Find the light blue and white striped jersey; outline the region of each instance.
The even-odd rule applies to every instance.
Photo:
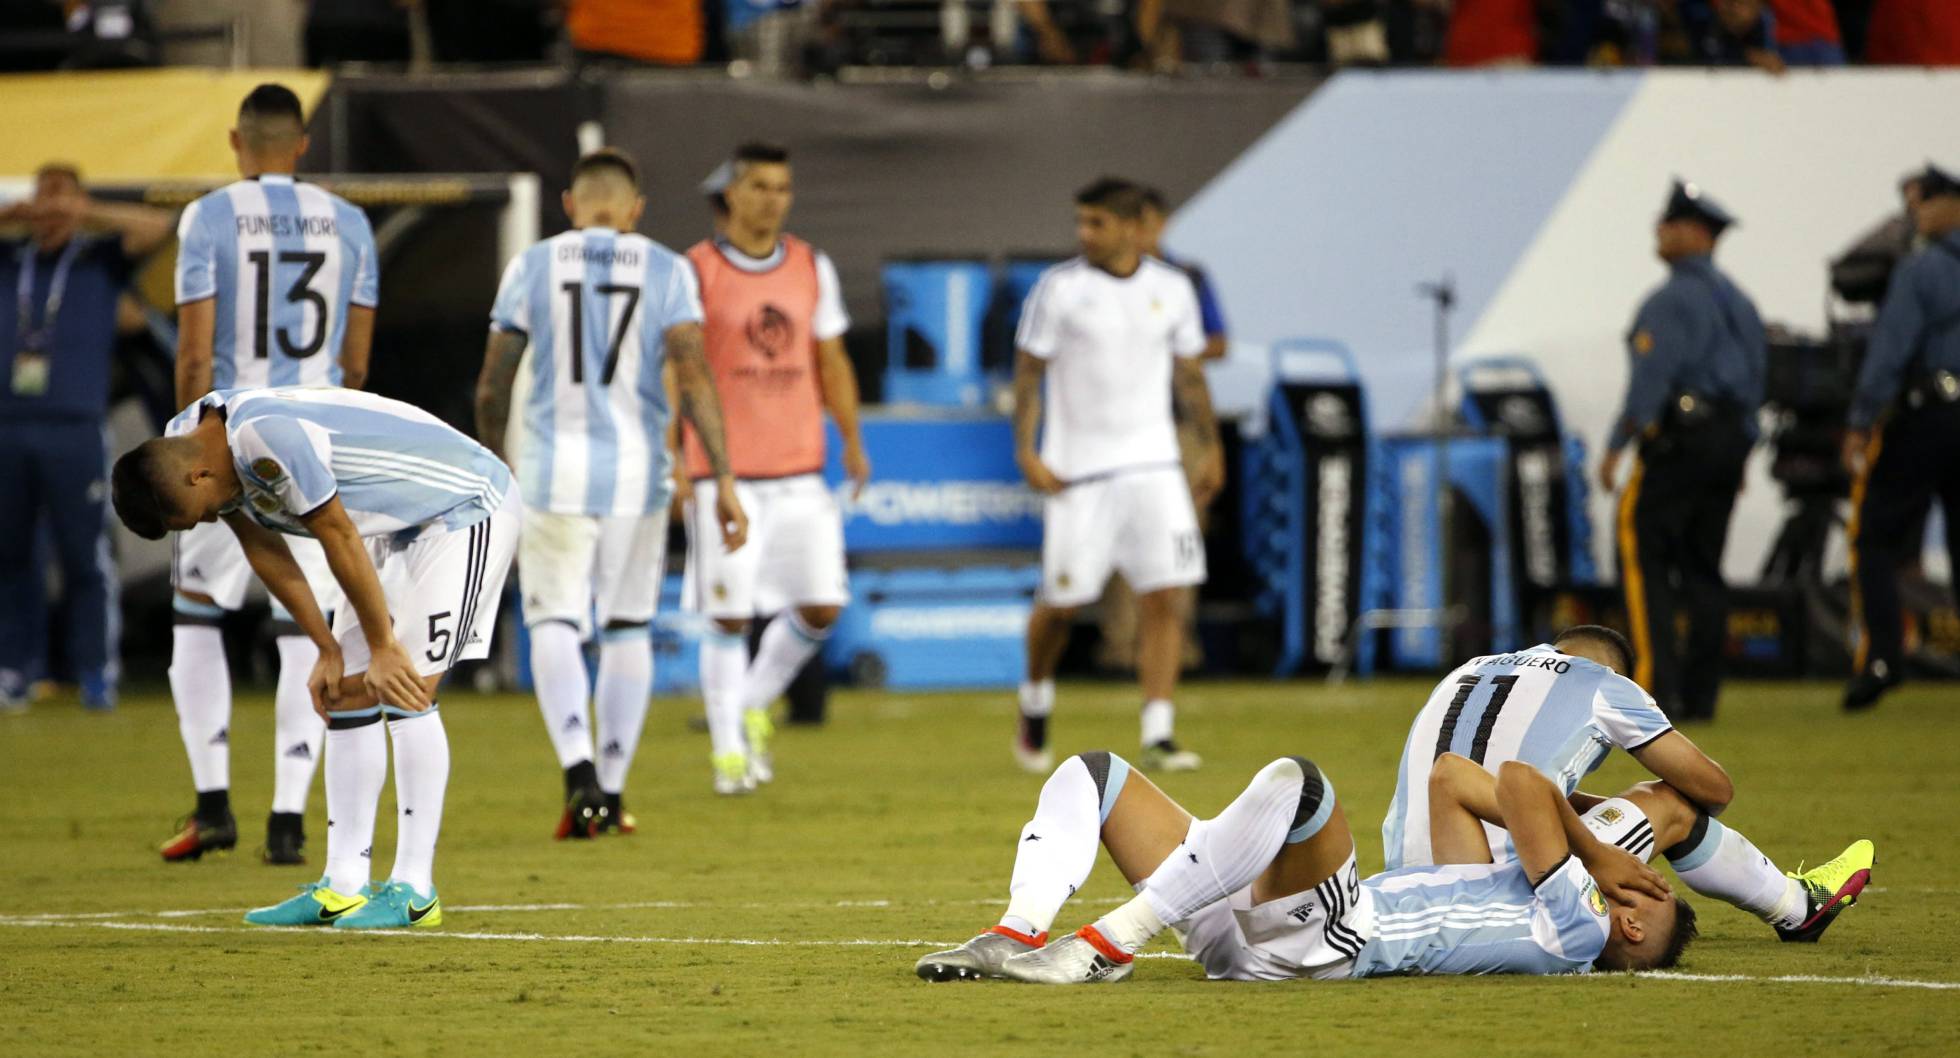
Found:
[[[1379,874],[1361,881],[1362,897],[1356,928],[1368,936],[1349,972],[1355,978],[1411,974],[1558,974],[1586,972],[1601,953],[1611,932],[1608,904],[1579,860],[1569,857],[1534,889],[1523,868],[1515,863],[1408,868]]]
[[[340,358],[350,304],[373,309],[378,300],[378,262],[370,224],[361,209],[323,189],[277,173],[235,182],[197,199],[180,217],[175,296],[179,305],[215,298],[217,302],[213,347],[213,390],[292,385],[339,385],[342,379]]]
[[[409,404],[362,392],[331,387],[280,387],[267,389],[216,391],[172,418],[165,436],[186,434],[208,413],[223,414],[233,462],[245,492],[238,505],[265,527],[295,535],[310,536],[301,518],[337,496],[361,537],[379,537],[435,526],[451,531],[466,528],[490,516],[503,502],[512,482],[509,469],[490,451],[437,418]]]
[[[507,266],[492,312],[493,327],[529,336],[529,392],[523,407],[523,433],[516,462],[523,498],[534,509],[566,514],[634,516],[656,512],[666,507],[671,469],[665,438],[670,411],[662,377],[667,329],[704,320],[697,279],[687,259],[642,236],[598,227],[567,231],[527,249]]]
[[[1632,751],[1673,729],[1652,698],[1632,681],[1592,661],[1559,653],[1547,644],[1514,653],[1473,658],[1448,675],[1434,691],[1412,724],[1399,766],[1396,792],[1382,829],[1385,861],[1389,869],[1432,863],[1427,792],[1433,761],[1444,752],[1460,753],[1494,773],[1507,760],[1534,765],[1569,795],[1614,747]],[[1514,855],[1504,830],[1486,825],[1494,858],[1503,863]]]

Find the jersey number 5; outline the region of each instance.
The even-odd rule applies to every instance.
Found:
[[[592,288],[604,298],[623,293],[628,299],[609,344],[599,384],[608,386],[613,379],[622,345],[635,314],[642,290],[637,286],[613,284],[597,284]],[[584,339],[583,282],[570,281],[562,284],[561,288],[568,298],[570,312],[571,356],[570,365],[571,379],[574,384],[584,384]]]
[[[309,340],[303,344],[295,342],[285,327],[278,330],[277,337],[281,352],[291,358],[307,358],[319,352],[325,343],[328,327],[328,306],[325,296],[311,288],[310,284],[325,263],[326,254],[318,252],[281,252],[277,259],[280,264],[299,264],[303,268],[285,295],[287,303],[306,303],[314,306],[316,325]],[[249,252],[248,258],[256,274],[256,297],[254,319],[254,350],[256,359],[265,359],[269,356],[270,306],[270,288],[272,280],[272,253],[261,250]]]

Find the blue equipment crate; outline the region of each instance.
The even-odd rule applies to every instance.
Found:
[[[1041,575],[1037,564],[1014,566],[856,570],[852,576],[853,603],[844,610],[825,647],[825,658],[832,671],[859,685],[915,689],[1009,687],[1018,684],[1024,673],[1026,622]]]
[[[967,260],[887,262],[882,271],[887,316],[888,356],[885,383],[885,401],[975,407],[983,405],[988,397],[982,361],[983,330],[993,291],[992,271],[986,262]]]

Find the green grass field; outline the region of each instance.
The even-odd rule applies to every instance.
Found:
[[[153,850],[191,794],[168,698],[144,694],[105,718],[54,702],[0,721],[0,774],[10,810],[0,820],[0,1055],[331,1054],[335,1055],[988,1054],[1077,1050],[1087,1054],[1776,1055],[1960,1054],[1960,923],[1955,691],[1930,684],[1907,689],[1869,717],[1841,718],[1825,684],[1734,686],[1719,725],[1692,734],[1734,773],[1740,793],[1727,819],[1785,865],[1831,857],[1855,836],[1874,838],[1881,856],[1873,887],[1818,946],[1783,946],[1753,917],[1701,900],[1703,936],[1674,978],[1420,979],[1267,985],[1207,983],[1189,961],[1153,958],[1124,986],[1060,990],[994,983],[925,985],[910,970],[926,946],[961,941],[998,915],[1017,834],[1041,781],[1012,768],[1010,695],[840,693],[828,728],[783,734],[775,785],[746,800],[711,795],[704,737],[685,726],[693,702],[658,700],[627,795],[642,832],[593,843],[550,842],[560,779],[534,707],[525,697],[449,695],[443,708],[456,757],[437,877],[447,910],[443,928],[404,936],[251,929],[237,916],[316,876],[317,868],[268,868],[255,860],[270,786],[270,698],[243,697],[232,731],[240,852],[215,861],[167,867]],[[1218,810],[1260,765],[1282,753],[1309,754],[1331,773],[1361,842],[1364,874],[1379,866],[1378,832],[1405,726],[1427,685],[1387,680],[1331,690],[1315,684],[1205,683],[1184,693],[1179,733],[1208,757],[1205,771],[1164,781],[1167,791],[1202,816]],[[1135,746],[1133,691],[1117,685],[1065,685],[1055,723],[1060,751]],[[1085,922],[1128,893],[1106,858],[1057,928]],[[1639,778],[1630,760],[1617,756],[1586,787],[1604,792]],[[391,857],[392,815],[385,804],[374,859],[382,875]],[[316,779],[310,857],[321,862],[325,831]]]

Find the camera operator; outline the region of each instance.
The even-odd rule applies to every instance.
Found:
[[[1925,244],[1894,272],[1873,330],[1849,416],[1841,454],[1853,477],[1853,519],[1847,532],[1852,572],[1855,670],[1842,698],[1845,710],[1866,710],[1903,679],[1903,633],[1898,576],[1899,559],[1923,546],[1923,533],[1909,532],[1915,514],[1937,493],[1946,514],[1948,557],[1960,559],[1960,179],[1929,163],[1918,179],[1920,201],[1913,215]]]

